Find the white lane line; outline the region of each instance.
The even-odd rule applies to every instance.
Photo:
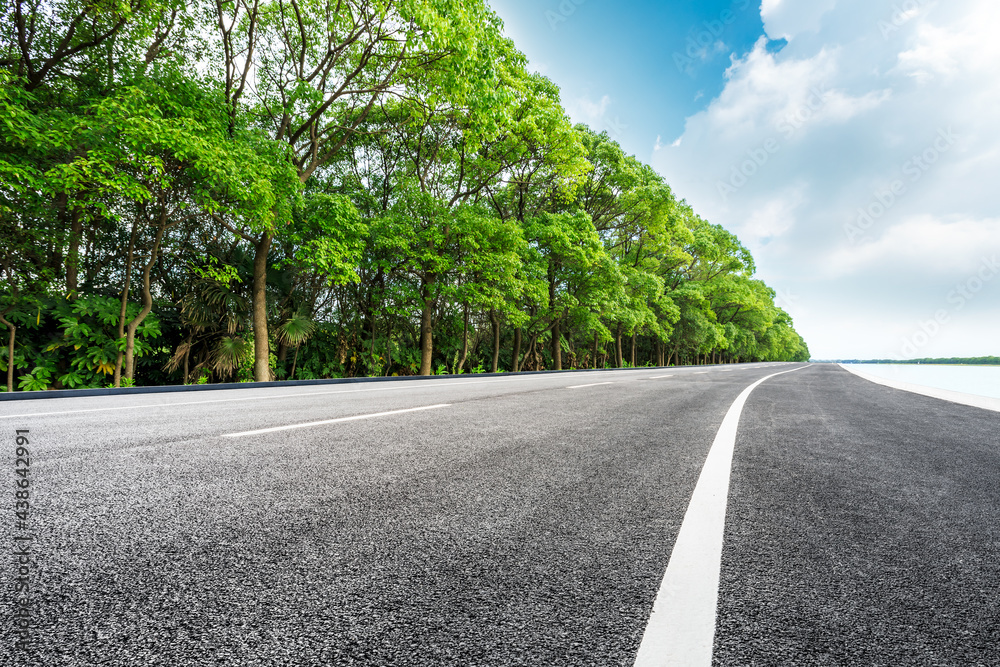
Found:
[[[659,379],[675,377],[674,375],[664,375],[662,376],[658,376],[647,378],[651,380]]]
[[[237,433],[225,434],[221,436],[231,438],[269,433],[324,425],[354,421],[401,414],[444,408],[450,406],[450,404],[438,404],[440,405],[427,406],[407,409],[360,415],[313,422],[282,426]]]
[[[567,389],[575,389],[591,387],[605,385],[613,384],[616,382],[603,382],[601,383],[597,383],[581,385],[567,387]]]
[[[243,401],[280,399],[358,393],[374,392],[433,387],[443,387],[484,384],[508,381],[517,376],[512,376],[485,380],[448,382],[417,382],[409,381],[389,387],[362,389],[308,392],[258,396],[245,396],[236,398],[160,403],[47,412],[29,413],[9,415],[0,415],[0,419],[6,419],[75,414],[108,411],[127,410],[235,402]],[[554,379],[554,376],[541,375],[516,378],[520,380],[537,380]],[[56,400],[74,400],[76,397]],[[220,389],[216,391],[230,391],[230,389]],[[262,391],[269,389],[264,387]]]
[[[691,499],[675,544],[635,661],[635,667],[711,667],[724,530],[730,477],[738,425],[746,401],[755,388],[771,378],[808,367],[803,367],[774,374],[757,381],[743,391],[728,411],[711,448]]]
[[[701,372],[696,372],[692,374],[707,374],[710,372],[708,371],[703,371]]]

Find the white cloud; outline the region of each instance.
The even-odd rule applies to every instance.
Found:
[[[602,125],[607,111],[611,103],[611,99],[608,95],[604,95],[600,100],[596,101],[586,98],[578,98],[575,102],[568,105],[570,114],[574,119],[586,123],[594,127],[598,127]]]
[[[975,220],[971,219],[946,220],[925,214],[911,217],[889,228],[879,237],[857,247],[841,247],[834,249],[824,263],[831,277],[856,274],[862,272],[876,272],[888,269],[908,272],[917,266],[925,274],[935,274],[946,280],[976,271],[988,251],[1000,252],[1000,219]]]
[[[1000,251],[1000,200],[994,195],[1000,176],[1000,137],[994,116],[1000,104],[1000,79],[993,71],[1000,60],[1000,5],[983,0],[921,1],[916,12],[904,1],[895,9],[861,0],[764,0],[761,10],[768,36],[790,39],[780,53],[769,52],[763,39],[746,56],[732,60],[723,91],[700,112],[690,117],[678,142],[654,152],[651,162],[700,214],[737,232],[754,253],[762,276],[778,289],[796,293],[797,301],[788,308],[818,357],[875,356],[875,348],[896,346],[900,321],[915,321],[932,311],[950,288],[948,281],[960,277],[988,250]],[[905,186],[860,241],[844,235],[845,226],[894,182]],[[1000,327],[1000,279],[974,305],[976,321]],[[955,355],[971,353],[974,328],[968,328],[968,346],[962,348],[958,318],[948,337]],[[945,151],[933,150],[943,131],[958,137]],[[862,313],[869,325],[845,329],[841,323],[856,320]],[[887,21],[895,28],[885,36],[882,27]]]
[[[787,58],[768,52],[765,38],[761,38],[746,57],[734,60],[726,75],[728,82],[722,94],[712,102],[706,111],[689,119],[688,126],[703,124],[723,133],[726,139],[735,139],[759,131],[788,133],[806,123],[844,122],[863,112],[877,107],[892,95],[890,89],[872,90],[856,97],[844,90],[830,88],[837,80],[838,50],[825,48],[813,56],[799,59]]]
[[[909,48],[898,55],[898,69],[925,84],[936,78],[952,79],[963,74],[978,74],[995,75],[996,62],[1000,61],[1000,42],[995,35],[1000,23],[1000,6],[989,2],[974,2],[968,13],[949,25],[937,25],[931,22],[922,22],[916,31]]]
[[[782,236],[796,225],[796,209],[806,201],[805,194],[805,188],[802,184],[792,187],[776,196],[764,202],[751,212],[746,222],[738,227],[739,235],[744,242],[757,247],[767,244],[772,238]]]
[[[550,70],[550,66],[546,63],[530,63],[529,69],[543,76],[548,76]]]
[[[780,6],[782,0],[762,0],[761,10],[760,11],[762,18],[766,19],[773,16]]]
[[[811,0],[807,1],[795,0],[763,0],[760,13],[767,33],[773,39],[783,38],[790,41],[803,32],[814,32],[819,29],[822,18],[836,6],[836,0]]]

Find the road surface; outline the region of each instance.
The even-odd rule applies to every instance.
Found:
[[[749,385],[779,372],[750,393],[738,424],[721,552],[712,662],[718,665],[1000,665],[1000,414],[874,385],[833,365],[759,364],[748,365],[295,387],[0,403],[0,432],[7,441],[4,477],[15,480],[15,430],[29,430],[31,507],[26,526],[15,526],[13,483],[7,483],[5,544],[30,531],[30,644],[15,648],[17,556],[3,564],[0,665],[302,665],[633,666],[691,499],[726,413]]]

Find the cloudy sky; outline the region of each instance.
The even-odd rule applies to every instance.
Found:
[[[1000,75],[1000,3],[990,0],[744,0],[699,2],[619,0],[492,0],[509,33],[537,70],[561,85],[564,103],[573,119],[607,131],[631,153],[653,165],[702,216],[737,233],[757,259],[758,275],[778,291],[780,305],[790,312],[816,359],[970,356],[1000,355]]]

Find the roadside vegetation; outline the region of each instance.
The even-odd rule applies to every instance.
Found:
[[[608,135],[569,122],[552,81],[526,71],[525,58],[503,34],[501,23],[482,0],[219,0],[197,3],[178,0],[13,0],[0,8],[0,328],[5,333],[0,364],[7,391],[161,384],[809,359],[807,347],[756,272],[751,255],[733,234],[699,217],[651,167],[626,154]]]

